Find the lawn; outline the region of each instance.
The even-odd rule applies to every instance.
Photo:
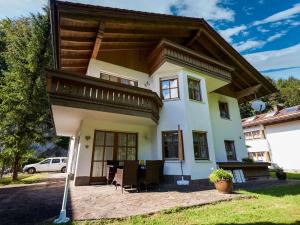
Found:
[[[252,196],[252,198],[240,200],[235,200],[228,202],[219,203],[214,205],[210,205],[185,209],[174,209],[150,216],[139,216],[133,217],[123,220],[102,220],[73,222],[69,224],[76,225],[131,225],[135,224],[154,225],[176,225],[181,224],[190,225],[207,224],[215,225],[236,224],[259,225],[276,225],[291,224],[293,225],[300,224],[300,185],[296,185],[290,186],[271,187],[267,189],[263,189],[250,192],[244,191],[238,191],[246,195]]]
[[[12,181],[12,180],[11,176],[5,176],[1,179],[0,180],[0,187],[5,185],[16,184],[28,184],[41,182],[44,178],[45,180],[46,175],[45,173],[41,173],[31,174],[20,173],[17,181]]]
[[[300,180],[300,173],[287,173],[287,178],[290,179],[295,179]],[[272,178],[276,178],[276,175],[274,171],[272,171],[271,170],[270,175]]]

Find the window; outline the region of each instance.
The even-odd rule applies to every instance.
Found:
[[[253,131],[252,134],[254,139],[259,139],[261,137],[260,132],[259,130],[255,130],[257,131]]]
[[[120,83],[132,86],[138,86],[138,82],[136,81],[132,81],[134,80],[127,79],[112,75],[101,72],[100,73],[100,79],[107,80],[114,82]]]
[[[178,131],[169,131],[167,132],[162,132],[162,143],[163,153],[164,159],[178,159]]]
[[[236,160],[236,154],[235,150],[234,141],[225,140],[224,143],[225,141],[225,147],[227,156],[227,160]]]
[[[207,136],[206,132],[193,132],[193,140],[194,152],[194,156],[196,160],[209,160],[209,153],[208,149]]]
[[[244,134],[246,140],[259,139],[263,138],[263,131],[258,130],[254,130],[256,131],[246,132]]]
[[[229,111],[228,107],[228,103],[223,102],[219,102],[220,117],[222,118],[229,119],[230,119]]]
[[[244,135],[246,140],[251,140],[252,138],[252,133],[250,132],[245,132]]]
[[[160,82],[161,92],[161,96],[163,100],[170,99],[174,99],[179,98],[178,78],[172,78],[174,79],[162,80]]]
[[[59,163],[60,163],[60,159],[52,159],[52,164]]]
[[[198,101],[202,101],[201,91],[200,84],[200,80],[192,79],[193,78],[188,78],[188,83],[189,95],[189,99]]]
[[[47,159],[41,162],[39,163],[42,164],[50,164],[51,159]]]

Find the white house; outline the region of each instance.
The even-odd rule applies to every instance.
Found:
[[[299,148],[300,144],[300,106],[289,107],[284,109],[276,107],[273,111],[250,118],[243,119],[243,123],[244,133],[248,150],[249,157],[253,158],[255,161],[268,162],[272,162],[287,171],[300,171],[300,152]]]
[[[47,79],[47,86],[55,128],[57,135],[72,137],[70,145],[69,162],[69,169],[74,176],[75,185],[85,185],[105,181],[107,160],[164,160],[164,175],[171,177],[181,176],[180,163],[178,156],[178,125],[182,128],[184,151],[183,174],[190,180],[207,179],[211,171],[218,167],[218,163],[231,162],[231,167],[247,155],[238,103],[254,99],[254,92],[259,97],[274,92],[275,88],[222,38],[211,26],[202,19],[173,16],[56,1],[51,1],[51,15],[52,35],[55,65],[55,70],[45,72]]]

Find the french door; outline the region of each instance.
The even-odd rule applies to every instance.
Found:
[[[137,160],[137,134],[135,133],[114,132],[108,131],[95,131],[94,140],[94,144],[93,149],[91,170],[90,181],[93,182],[103,182],[105,181],[107,165],[107,160]]]

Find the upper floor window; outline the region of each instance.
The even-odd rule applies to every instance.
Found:
[[[200,84],[200,80],[189,78],[188,79],[188,83],[189,95],[189,99],[198,101],[202,101],[201,91]]]
[[[235,148],[234,141],[229,140],[225,140],[224,143],[225,143],[225,147],[227,158],[227,160],[234,160],[238,159],[236,157],[236,153]]]
[[[254,131],[246,132],[244,134],[246,140],[257,139],[263,138],[263,131],[257,130]]]
[[[194,156],[196,160],[209,160],[209,153],[208,149],[207,136],[206,132],[199,132],[193,131],[193,140],[194,152]]]
[[[106,73],[100,72],[100,79],[107,80],[115,82],[124,84],[132,86],[138,86],[138,82],[133,80],[127,79],[112,75]]]
[[[223,102],[219,102],[220,117],[222,118],[229,119],[230,119],[228,104],[229,103]]]
[[[178,131],[165,131],[167,132],[162,132],[162,143],[163,153],[164,159],[177,159],[179,158],[178,151]]]
[[[166,79],[160,80],[160,82],[161,96],[163,100],[172,99],[180,98],[179,97],[179,91],[178,78],[173,78],[171,79]]]

